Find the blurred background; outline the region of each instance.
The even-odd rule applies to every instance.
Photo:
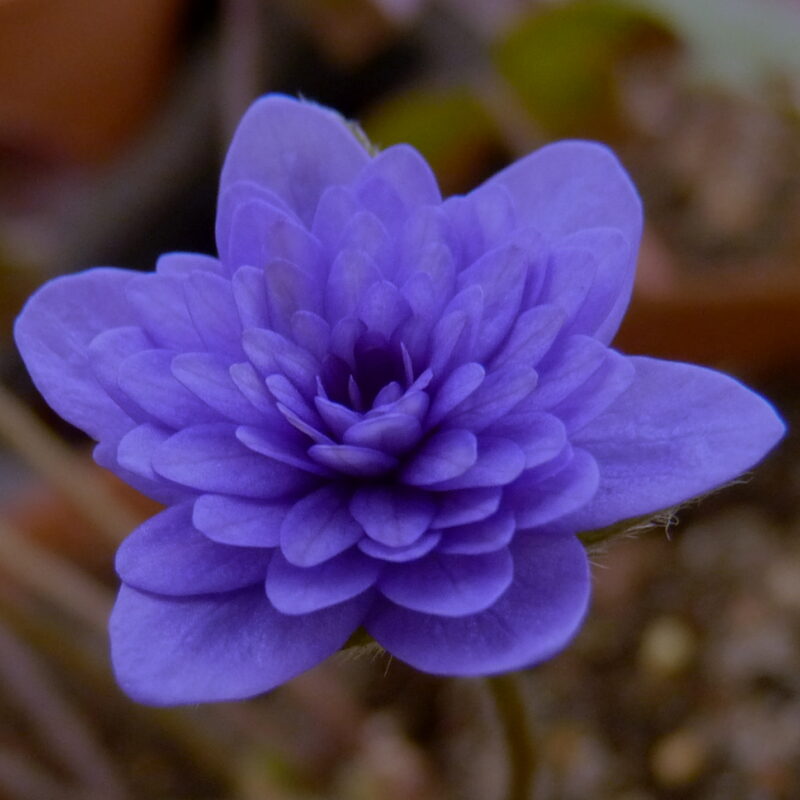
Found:
[[[115,590],[114,546],[153,507],[91,464],[89,443],[50,414],[29,383],[10,337],[12,321],[28,293],[51,276],[101,264],[150,269],[160,251],[212,251],[216,180],[227,142],[247,103],[266,90],[304,95],[355,117],[378,147],[408,140],[429,159],[446,194],[466,192],[506,163],[548,141],[566,137],[601,139],[616,149],[644,196],[647,224],[632,308],[615,345],[627,352],[696,361],[733,372],[772,398],[790,425],[800,417],[800,4],[794,0],[200,0],[0,0],[0,800],[313,800],[491,800],[503,797],[508,777],[506,754],[488,692],[480,681],[445,681],[416,673],[384,655],[342,655],[257,701],[158,711],[135,705],[117,690],[109,669],[105,623]],[[588,622],[569,651],[521,677],[535,733],[538,796],[550,800],[797,800],[800,786],[800,444],[793,433],[755,475],[681,512],[667,526],[615,542],[595,555],[595,600]]]

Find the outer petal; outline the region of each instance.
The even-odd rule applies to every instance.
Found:
[[[266,593],[271,603],[281,612],[287,614],[306,614],[335,605],[359,595],[373,585],[382,569],[381,563],[363,554],[355,547],[336,557],[314,567],[297,567],[286,560],[280,551],[274,553],[266,579]]]
[[[229,591],[260,583],[266,574],[271,555],[270,550],[223,545],[212,541],[197,530],[192,523],[192,503],[166,509],[141,525],[128,536],[117,551],[116,570],[124,582],[141,590],[170,595],[195,595]]]
[[[783,435],[784,425],[768,403],[735,380],[717,372],[692,365],[636,357],[630,359],[637,371],[633,382],[608,410],[579,432],[572,441],[593,454],[600,468],[600,486],[592,502],[568,519],[573,530],[585,530],[604,526],[620,520],[658,511],[708,491],[736,477],[759,461]]]
[[[452,555],[435,552],[411,563],[392,565],[386,568],[378,583],[378,587],[389,600],[403,607],[437,615],[458,617],[473,614],[487,609],[501,596],[512,582],[515,566],[506,547],[493,552],[476,555]]]
[[[170,705],[240,699],[267,691],[312,667],[340,648],[362,620],[368,599],[362,597],[319,612],[298,617],[280,614],[269,604],[262,585],[222,595],[170,598],[143,593],[123,584],[110,620],[112,659],[118,682],[133,699],[152,705]]]
[[[62,417],[96,439],[122,434],[131,424],[129,418],[104,392],[90,368],[87,352],[88,344],[102,331],[124,325],[132,325],[136,323],[125,298],[125,285],[138,274],[127,270],[101,268],[53,280],[40,289],[30,298],[16,321],[14,333],[17,345],[35,384],[52,408]]]
[[[367,153],[348,128],[344,119],[337,114],[314,104],[278,95],[270,95],[253,104],[242,119],[231,144],[222,170],[220,192],[237,180],[251,180],[275,193],[308,225],[312,222],[314,211],[324,189],[330,185],[350,183],[369,162]]]
[[[607,272],[606,279],[618,286],[618,295],[598,333],[605,343],[611,339],[628,303],[633,283],[636,256],[642,229],[642,207],[636,189],[613,153],[602,145],[579,141],[565,141],[546,146],[511,165],[488,181],[487,186],[501,184],[510,192],[514,200],[519,224],[533,226],[552,239],[559,239],[582,229],[603,227],[618,229],[630,245],[627,256],[616,262],[616,268],[624,273],[624,280],[612,280]]]
[[[590,587],[589,571],[585,550],[573,535],[542,531],[518,534],[510,547],[514,561],[514,578],[510,587],[497,602],[484,612],[457,618],[449,618],[411,611],[386,602],[376,604],[364,624],[370,634],[393,655],[419,669],[436,674],[471,676],[491,674],[525,667],[549,658],[566,645],[579,627],[587,607]]]

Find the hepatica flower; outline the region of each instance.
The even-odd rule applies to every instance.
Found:
[[[123,542],[116,563],[123,584],[111,619],[112,658],[119,681],[132,697],[147,703],[167,704],[242,698],[271,689],[340,649],[361,628],[390,653],[420,670],[447,675],[483,675],[522,668],[552,656],[570,640],[584,617],[591,588],[586,553],[575,534],[670,507],[732,479],[758,461],[780,437],[784,428],[769,404],[731,378],[696,366],[622,355],[609,346],[629,300],[641,227],[641,202],[623,169],[607,148],[582,141],[552,144],[518,161],[466,196],[442,199],[429,167],[410,146],[395,146],[373,156],[338,114],[311,104],[269,95],[249,109],[235,136],[222,172],[216,233],[219,257],[174,252],[160,258],[152,275],[104,267],[54,280],[34,294],[17,321],[16,340],[38,389],[59,414],[97,440],[96,460],[166,507]]]

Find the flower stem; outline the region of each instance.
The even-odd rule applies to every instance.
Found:
[[[514,673],[489,677],[487,681],[505,737],[509,764],[509,780],[506,800],[530,800],[534,782],[536,766],[536,756],[532,730],[519,675]]]

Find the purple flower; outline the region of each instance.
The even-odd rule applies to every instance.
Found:
[[[565,142],[543,148],[514,164],[465,197],[441,198],[433,174],[413,148],[397,145],[373,157],[338,115],[312,104],[272,95],[254,104],[240,125],[222,171],[216,234],[220,258],[182,253],[164,255],[152,275],[105,267],[53,280],[32,297],[16,324],[16,340],[36,384],[55,411],[97,440],[96,460],[167,507],[122,543],[116,565],[123,583],[111,621],[112,656],[119,682],[138,701],[167,704],[242,698],[270,689],[338,651],[361,626],[394,656],[422,670],[447,675],[483,675],[521,668],[546,659],[565,646],[583,620],[590,588],[586,553],[574,533],[659,511],[728,481],[758,461],[781,436],[784,427],[768,403],[730,378],[699,367],[619,354],[608,347],[630,298],[642,213],[636,191],[611,152],[593,143]]]

